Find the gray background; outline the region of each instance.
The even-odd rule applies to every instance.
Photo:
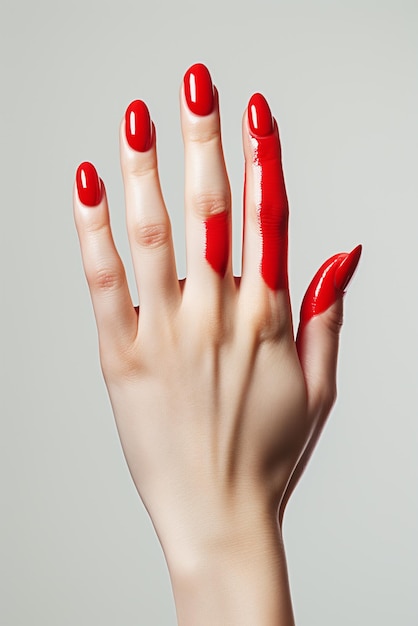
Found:
[[[309,467],[289,505],[285,525],[285,538],[297,626],[417,625],[417,481],[417,216],[418,4],[413,0],[312,1],[186,1],[1,1],[1,84],[2,320],[0,607],[1,626],[175,625],[175,612],[165,563],[150,522],[134,489],[123,457],[99,365],[95,325],[80,258],[71,205],[73,175],[80,160],[93,160],[107,185],[115,237],[134,286],[124,222],[123,192],[118,159],[118,124],[128,103],[136,97],[146,99],[157,127],[163,189],[173,221],[180,274],[185,272],[182,206],[183,168],[177,92],[185,69],[197,60],[208,64],[220,93],[225,149],[235,203],[235,260],[238,273],[242,184],[241,115],[252,92],[260,90],[268,97],[281,129],[285,171],[291,207],[290,244],[290,276],[295,313],[311,276],[326,257],[364,243],[364,256],[347,296],[339,372],[339,399]]]

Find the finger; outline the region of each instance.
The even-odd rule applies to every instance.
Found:
[[[127,229],[140,302],[142,320],[149,316],[153,319],[165,316],[180,303],[180,293],[176,270],[170,220],[164,203],[159,180],[156,149],[155,128],[150,118],[148,109],[144,102],[136,100],[129,105],[120,126],[120,145],[121,163],[125,192]]]
[[[288,203],[282,166],[280,139],[277,124],[271,113],[268,103],[262,95],[257,93],[252,96],[243,119],[243,139],[245,163],[244,216],[242,289],[247,289],[253,294],[255,289],[279,304],[282,314],[290,319],[290,304],[288,294],[287,256],[288,252]]]
[[[225,277],[233,285],[230,250],[231,244],[231,193],[222,148],[217,90],[213,86],[209,72],[203,64],[196,64],[186,72],[181,89],[181,121],[185,152],[185,196],[187,263],[188,284],[200,284],[200,280],[211,281],[216,285]]]
[[[308,401],[308,409],[312,422],[312,430],[287,486],[279,508],[279,524],[282,524],[285,509],[288,501],[307,465],[318,441],[336,397],[336,378],[339,336],[343,315],[343,296],[358,264],[362,248],[358,245],[352,252],[335,255],[326,261],[317,272],[306,292],[301,309],[301,318],[297,339],[297,348],[307,387]]]
[[[352,277],[360,259],[362,247],[358,246],[349,253],[343,253],[335,255],[326,261],[317,272],[306,292],[301,309],[300,322],[296,344],[307,387],[308,397],[308,410],[315,420],[318,414],[328,414],[335,399],[336,393],[336,379],[339,333],[342,324],[343,308],[342,300],[344,291]]]
[[[128,347],[135,338],[137,330],[137,317],[130,295],[123,264],[114,244],[109,219],[108,204],[104,185],[92,163],[84,162],[77,169],[73,198],[75,222],[79,238],[83,264],[92,300],[99,335],[101,343],[122,350]]]

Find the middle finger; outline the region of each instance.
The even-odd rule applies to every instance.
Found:
[[[213,290],[220,289],[221,285],[227,283],[233,286],[231,260],[231,192],[225,164],[222,146],[217,92],[213,85],[209,72],[203,64],[196,64],[186,72],[181,92],[181,118],[185,152],[185,199],[186,221],[187,271],[188,279],[186,284],[196,286],[202,295],[201,284],[212,285]]]

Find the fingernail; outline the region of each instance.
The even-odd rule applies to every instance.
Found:
[[[142,100],[136,100],[131,102],[125,113],[125,125],[127,142],[132,149],[139,152],[145,152],[150,149],[152,142],[152,124],[148,108]]]
[[[318,271],[311,282],[305,295],[301,308],[301,321],[306,322],[315,316],[324,312],[333,304],[342,297],[344,291],[352,277],[357,266],[361,255],[362,247],[360,244],[349,253],[344,253],[336,254],[325,262]]]
[[[93,164],[89,162],[83,162],[78,166],[76,174],[76,182],[79,199],[85,205],[93,207],[100,203],[102,195],[102,186],[96,170]]]
[[[250,99],[247,107],[248,115],[248,120],[251,133],[263,137],[270,135],[273,132],[274,128],[273,120],[270,108],[264,96],[259,93],[255,93]]]
[[[362,251],[362,245],[358,245],[344,258],[335,272],[334,283],[337,290],[344,292],[352,278],[359,262]]]
[[[201,116],[209,115],[212,112],[214,104],[214,93],[212,80],[209,71],[205,65],[198,63],[190,67],[184,75],[184,91],[187,104],[192,113]]]

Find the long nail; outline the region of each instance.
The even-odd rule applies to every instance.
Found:
[[[301,321],[305,323],[315,316],[324,312],[340,298],[344,295],[344,291],[351,279],[358,264],[362,250],[362,246],[358,245],[349,253],[344,253],[336,254],[325,262],[318,271],[311,282],[306,293],[302,304],[300,317]]]
[[[152,142],[152,124],[148,108],[142,100],[136,100],[131,102],[125,113],[125,126],[127,142],[132,149],[139,152],[145,152],[150,149]]]
[[[274,129],[273,119],[270,108],[264,96],[259,93],[255,93],[250,99],[247,108],[249,127],[252,134],[265,137],[271,134]]]
[[[76,182],[79,199],[84,205],[92,207],[96,206],[100,203],[102,195],[102,185],[96,170],[93,164],[89,162],[83,162],[78,167],[76,173]]]
[[[345,257],[337,268],[335,272],[334,284],[337,290],[344,292],[352,278],[357,267],[359,262],[362,251],[362,245],[358,245]]]
[[[197,115],[202,116],[208,115],[212,112],[214,105],[214,93],[212,80],[209,71],[205,65],[198,63],[190,67],[184,75],[184,91],[187,104],[191,112]]]

